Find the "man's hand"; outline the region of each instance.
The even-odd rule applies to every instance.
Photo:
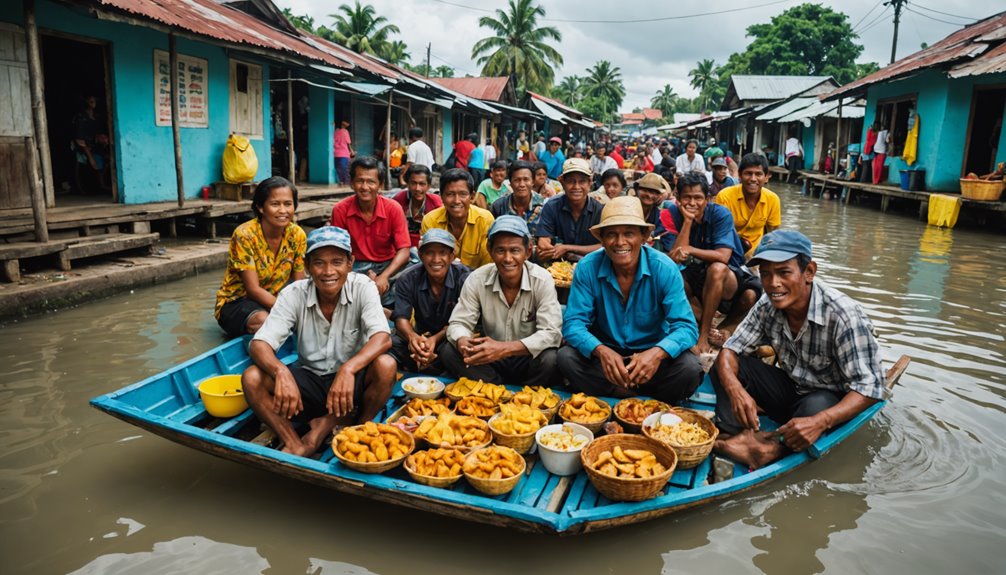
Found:
[[[376,284],[380,295],[384,295],[388,291],[390,287],[388,280],[385,277],[377,275],[373,270],[369,270],[368,275]]]
[[[776,430],[781,435],[783,443],[790,449],[794,451],[801,451],[810,447],[830,426],[830,421],[828,416],[824,412],[808,417],[798,417],[792,419]]]
[[[744,428],[758,431],[760,427],[760,423],[758,417],[758,408],[757,404],[748,392],[738,384],[735,390],[728,392],[733,412],[738,421]]]
[[[338,417],[342,417],[350,414],[354,407],[353,402],[353,398],[355,386],[355,375],[343,366],[338,372],[328,394],[326,405],[328,412]]]
[[[510,346],[507,342],[500,342],[487,337],[469,338],[466,347],[461,349],[462,354],[467,365],[476,366],[490,364],[510,356],[509,350]]]
[[[299,388],[292,374],[288,368],[284,366],[276,372],[273,399],[273,412],[282,417],[289,419],[300,413],[303,409],[302,399]]]
[[[690,247],[684,246],[686,247],[680,247],[674,248],[670,251],[669,255],[673,261],[680,264],[685,263],[690,256]]]
[[[625,368],[628,373],[628,381],[635,386],[643,385],[652,379],[663,360],[669,357],[666,351],[658,347],[654,347],[642,352],[633,354],[630,362]]]
[[[630,376],[625,364],[623,357],[607,346],[601,345],[595,349],[593,353],[600,361],[605,378],[611,383],[619,387],[628,388],[632,386]]]
[[[416,361],[418,367],[422,369],[432,363],[437,357],[432,339],[422,335],[416,334],[410,338],[408,343],[411,357]]]

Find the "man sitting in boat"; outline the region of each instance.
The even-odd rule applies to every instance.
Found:
[[[555,374],[556,349],[561,342],[562,317],[553,279],[543,268],[529,262],[531,235],[525,221],[519,216],[504,215],[494,221],[488,233],[488,247],[493,263],[485,265],[472,272],[462,288],[460,297],[451,316],[447,332],[448,341],[452,344],[443,348],[441,359],[448,371],[456,376],[493,382],[520,385],[549,385]],[[477,326],[481,322],[483,335],[475,336]]]
[[[251,342],[249,352],[254,363],[241,375],[244,393],[254,413],[280,437],[286,452],[307,456],[315,453],[337,425],[372,420],[388,400],[396,374],[397,363],[387,352],[391,345],[390,333],[375,283],[365,276],[352,272],[353,259],[350,234],[342,228],[325,226],[308,234],[306,256],[309,278],[292,283],[281,291],[268,317]],[[278,359],[275,352],[292,335],[296,335],[299,364],[288,367]],[[294,419],[309,422],[309,430],[302,438],[290,422]]]
[[[647,395],[672,404],[690,396],[699,385],[703,374],[697,356],[687,351],[696,344],[698,332],[692,311],[685,295],[681,274],[674,263],[658,250],[644,245],[654,226],[646,222],[638,197],[617,197],[610,200],[602,211],[600,222],[590,229],[604,248],[584,257],[575,269],[564,319],[563,335],[568,343],[558,353],[559,368],[571,385],[588,394],[625,397],[637,394]]]
[[[406,269],[397,280],[395,288],[395,306],[392,319],[395,323],[396,334],[392,336],[392,354],[402,371],[428,371],[438,374],[443,370],[438,358],[442,351],[442,347],[448,346],[446,335],[448,322],[470,270],[460,263],[455,262],[456,240],[450,232],[434,227],[421,236],[418,246],[420,262]]]
[[[724,346],[710,375],[717,394],[716,414],[723,438],[716,443],[717,452],[754,468],[762,467],[789,452],[807,449],[826,431],[854,417],[877,401],[885,398],[884,374],[871,322],[858,302],[815,279],[817,263],[812,260],[811,241],[798,231],[782,230],[765,235],[751,260],[760,266],[765,293]],[[778,367],[768,365],[750,354],[760,345],[772,345],[778,357]],[[759,411],[783,425],[773,432],[760,431]]]
[[[591,189],[592,174],[589,163],[581,158],[572,158],[564,162],[560,179],[565,193],[547,202],[543,208],[536,231],[538,259],[543,263],[558,260],[577,261],[585,255],[599,249],[600,246],[590,232],[590,227],[598,223],[602,206],[598,201],[588,196]]]
[[[699,338],[695,350],[699,354],[712,352],[713,344],[722,345],[726,335],[742,320],[761,294],[761,285],[758,279],[745,265],[744,250],[740,238],[734,228],[732,216],[726,207],[710,202],[710,189],[705,176],[691,172],[682,175],[678,181],[678,204],[671,203],[660,214],[663,227],[670,231],[661,237],[662,247],[674,261],[685,266],[682,272],[687,296],[697,303],[696,315],[699,325]],[[711,328],[716,311],[728,314],[718,329]]]

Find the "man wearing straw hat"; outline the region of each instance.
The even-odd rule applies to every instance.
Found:
[[[588,394],[620,397],[647,395],[669,403],[676,403],[690,396],[699,385],[703,374],[697,356],[687,351],[697,343],[698,332],[692,311],[686,298],[681,275],[674,263],[662,253],[644,244],[655,227],[644,220],[640,201],[633,197],[615,197],[603,208],[600,222],[590,230],[601,242],[603,248],[584,257],[575,269],[564,319],[563,335],[568,343],[558,353],[559,369],[571,385]]]

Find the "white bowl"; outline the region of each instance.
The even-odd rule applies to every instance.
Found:
[[[656,412],[646,417],[641,424],[642,427],[649,428],[655,427],[658,423],[669,426],[672,426],[682,422],[682,418],[671,412],[663,411],[665,412]]]
[[[412,377],[403,380],[401,384],[404,392],[409,398],[430,399],[436,399],[442,394],[445,388],[445,384],[438,379],[431,377]]]
[[[536,432],[535,438],[542,463],[549,472],[556,475],[564,476],[576,474],[582,467],[580,453],[594,438],[593,433],[583,426],[573,423],[559,423],[543,427]],[[579,448],[563,451],[548,447],[542,444],[541,439],[543,434],[562,430],[564,428],[571,429],[574,435],[584,435],[588,440]]]

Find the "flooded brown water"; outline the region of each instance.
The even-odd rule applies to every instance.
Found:
[[[154,374],[223,342],[210,314],[219,274],[210,274],[0,326],[0,573],[266,573],[270,574],[563,573],[1002,573],[1006,551],[1006,484],[1004,480],[1006,387],[1006,236],[967,230],[937,230],[907,217],[803,197],[784,190],[784,226],[801,229],[814,240],[822,277],[868,306],[889,362],[906,353],[915,357],[892,402],[880,415],[822,460],[732,500],[631,527],[573,538],[522,535],[489,526],[469,524],[336,493],[202,454],[139,430],[88,407],[88,399]]]

